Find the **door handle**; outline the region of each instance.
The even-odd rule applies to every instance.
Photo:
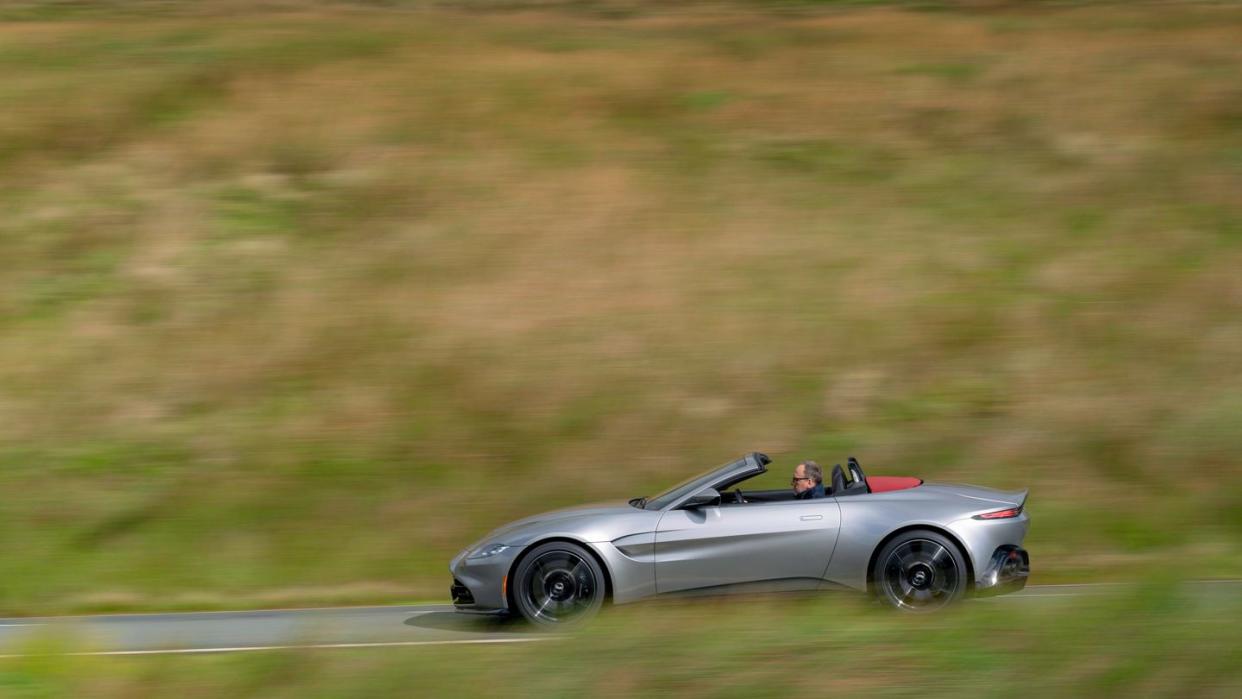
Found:
[[[804,515],[799,518],[803,521],[807,521],[822,520],[824,516],[820,515]]]

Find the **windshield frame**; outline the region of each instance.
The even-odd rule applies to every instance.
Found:
[[[740,459],[715,467],[683,481],[655,495],[641,499],[642,510],[660,510],[674,508],[687,498],[709,486],[726,487],[766,472],[765,466],[755,457],[749,455]]]

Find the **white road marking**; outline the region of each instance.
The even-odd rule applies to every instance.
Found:
[[[322,644],[214,647],[179,649],[157,649],[75,652],[60,654],[71,656],[118,656],[168,654],[199,654],[232,652],[309,649],[369,648],[382,647],[444,645],[499,644],[547,641],[562,638],[558,636],[538,636],[538,637],[444,640],[434,641],[412,641]],[[29,654],[1,654],[0,659],[22,657],[27,657]]]
[[[380,612],[399,611],[404,609],[417,610],[409,613],[427,613],[439,611],[453,611],[452,603],[421,602],[408,604],[348,605],[317,607],[284,607],[229,610],[179,611],[161,611],[107,612],[45,617],[28,617],[32,619],[83,619],[117,617],[166,617],[199,615],[276,614],[290,612],[366,612],[371,611]],[[5,621],[0,620],[0,626],[8,625]]]
[[[149,619],[156,620],[180,620],[184,617],[207,615],[268,616],[290,613],[343,612],[390,614],[406,614],[413,616],[454,611],[452,604],[426,604],[424,605],[386,605],[290,608],[227,610],[151,612],[114,612],[90,614],[37,617],[27,617],[38,622],[16,623],[0,620],[0,627],[11,626],[41,626],[65,621],[80,622],[92,622],[97,621],[123,623],[131,621],[140,622]],[[436,607],[429,610],[425,607]]]

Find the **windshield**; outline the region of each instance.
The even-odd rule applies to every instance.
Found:
[[[656,495],[636,501],[635,505],[644,509],[653,510],[662,509],[681,497],[710,484],[720,477],[721,471],[728,467],[739,463],[739,461],[734,461],[715,467],[682,482]]]

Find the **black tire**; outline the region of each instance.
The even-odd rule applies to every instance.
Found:
[[[571,543],[558,541],[539,545],[522,558],[514,574],[511,589],[515,609],[526,621],[543,626],[565,626],[583,622],[595,615],[602,606],[606,595],[606,580],[604,572],[591,554],[581,546]]]
[[[883,547],[876,558],[872,572],[873,588],[878,599],[892,607],[909,612],[931,612],[945,607],[963,597],[968,587],[968,570],[963,554],[955,543],[941,534],[927,530],[912,530],[898,535]]]

